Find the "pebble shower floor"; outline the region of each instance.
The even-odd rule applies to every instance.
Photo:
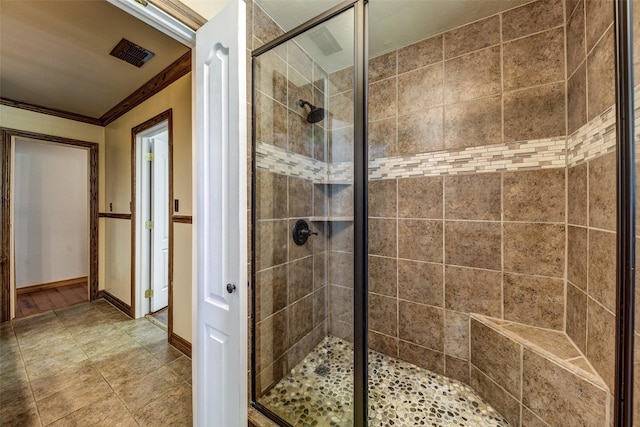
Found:
[[[509,427],[509,423],[468,386],[414,365],[374,351],[369,351],[369,426],[432,426]],[[328,336],[259,401],[294,426],[353,426],[352,417],[353,371],[352,367],[353,349],[351,344],[333,336]]]

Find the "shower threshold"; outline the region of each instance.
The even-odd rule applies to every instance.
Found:
[[[472,388],[460,382],[418,367],[410,363],[370,350],[369,357],[369,426],[444,426],[509,427],[509,422],[483,400]],[[353,344],[333,336],[328,336],[281,380],[259,399],[260,403],[294,426],[353,426],[352,413],[353,373]]]

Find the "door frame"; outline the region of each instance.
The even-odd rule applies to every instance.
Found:
[[[174,241],[173,220],[173,126],[172,110],[171,108],[132,128],[131,135],[131,225],[131,306],[130,315],[135,318],[142,317],[147,313],[142,313],[144,291],[142,286],[141,273],[143,259],[138,255],[142,253],[142,239],[140,233],[137,233],[138,215],[137,203],[139,186],[137,181],[139,174],[138,163],[141,159],[139,151],[138,135],[162,123],[167,121],[169,163],[168,168],[168,196],[169,202],[167,207],[169,226],[169,256],[168,275],[169,291],[168,314],[168,337],[171,337],[173,330],[173,260],[174,252],[173,245]]]
[[[15,310],[15,305],[12,290],[14,284],[11,280],[11,264],[13,260],[13,254],[10,245],[13,228],[11,221],[11,191],[13,171],[12,172],[11,155],[15,138],[24,138],[46,143],[52,143],[86,149],[88,156],[89,218],[89,300],[92,301],[98,298],[98,195],[99,188],[98,179],[98,167],[99,143],[78,140],[38,133],[0,127],[0,161],[2,165],[2,175],[0,179],[0,192],[2,199],[0,218],[1,235],[0,242],[0,281],[3,285],[0,290],[0,322],[12,320]]]

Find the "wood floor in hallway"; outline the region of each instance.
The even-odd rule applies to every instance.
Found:
[[[144,318],[133,321],[103,299],[48,312],[43,314],[0,324],[0,426],[106,426],[112,427],[145,426],[192,426],[191,360],[167,343],[166,332]]]
[[[16,299],[16,316],[20,318],[34,315],[88,301],[88,285],[86,282],[81,284],[75,284],[17,294]]]

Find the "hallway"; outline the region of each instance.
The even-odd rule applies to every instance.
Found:
[[[166,332],[145,319],[131,320],[103,299],[90,303],[80,304],[39,315],[0,324],[0,426],[188,426],[192,424],[191,389],[191,360],[167,343]]]

